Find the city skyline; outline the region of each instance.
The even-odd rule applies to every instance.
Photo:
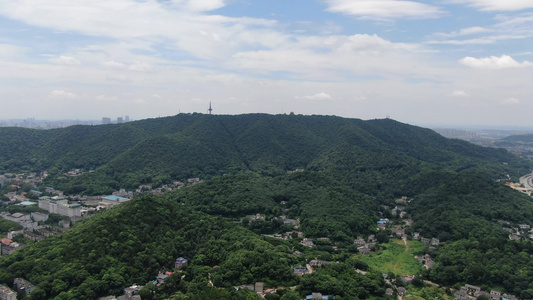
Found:
[[[128,115],[134,120],[175,115],[179,113],[206,113],[212,101],[214,114],[270,113],[320,114],[365,119],[390,117],[401,122],[425,126],[442,124],[446,125],[533,126],[529,113],[533,108],[533,47],[533,0],[436,0],[432,1],[366,0],[339,0],[250,2],[242,0],[99,1],[31,0],[6,0],[0,6],[0,119],[64,119],[99,120],[103,117]]]

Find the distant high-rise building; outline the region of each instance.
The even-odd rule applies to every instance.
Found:
[[[117,117],[117,124],[119,124],[123,123],[123,118],[121,117]]]
[[[125,118],[125,122],[129,122],[130,120],[128,115],[126,115]]]
[[[102,120],[102,124],[110,124],[111,122],[111,118],[105,117],[103,117]]]

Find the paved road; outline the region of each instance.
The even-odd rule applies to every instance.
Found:
[[[533,191],[533,174],[529,174],[520,178],[520,183],[523,184],[526,189],[531,190]]]

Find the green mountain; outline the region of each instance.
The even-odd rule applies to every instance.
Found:
[[[159,197],[142,197],[98,215],[60,236],[44,240],[0,261],[0,282],[9,283],[13,277],[22,276],[39,285],[39,291],[32,299],[90,299],[110,293],[118,293],[125,285],[145,282],[153,278],[159,270],[170,267],[175,257],[186,256],[193,261],[183,278],[175,278],[168,291],[158,290],[159,296],[180,293],[185,297],[230,292],[214,298],[245,299],[247,295],[215,289],[209,290],[208,277],[217,288],[262,281],[271,285],[302,285],[301,293],[316,291],[335,294],[350,299],[383,296],[382,277],[371,272],[367,277],[332,266],[300,281],[292,275],[291,267],[306,262],[289,254],[296,249],[305,250],[300,244],[266,242],[254,233],[278,233],[293,230],[276,217],[283,215],[299,221],[299,229],[310,238],[328,237],[340,250],[337,254],[329,242],[317,245],[320,252],[311,255],[337,258],[342,266],[351,270],[358,264],[346,251],[354,251],[353,240],[356,236],[376,233],[376,222],[381,215],[395,219],[387,208],[396,206],[395,200],[403,195],[413,199],[406,208],[414,223],[412,230],[424,236],[440,238],[444,245],[436,254],[436,270],[421,275],[443,284],[464,283],[483,284],[483,276],[478,276],[479,264],[458,275],[450,275],[464,263],[464,253],[476,252],[487,270],[496,270],[503,260],[491,260],[495,251],[516,251],[505,256],[513,259],[515,265],[529,266],[530,246],[513,247],[498,220],[503,220],[518,224],[533,224],[533,205],[530,197],[510,189],[496,179],[513,178],[531,170],[532,164],[501,149],[485,148],[462,141],[447,139],[430,130],[397,122],[389,119],[367,121],[328,116],[272,115],[256,114],[232,116],[181,114],[176,116],[132,122],[118,125],[81,126],[45,131],[0,127],[0,171],[48,170],[50,175],[43,184],[74,194],[104,194],[120,188],[132,189],[141,184],[159,185],[198,176],[203,183],[176,190]],[[529,283],[519,288],[493,275],[490,284],[516,294],[533,288]],[[525,268],[515,278],[521,282],[533,282],[533,270]],[[64,172],[80,168],[86,173],[77,177],[67,177]],[[246,215],[263,214],[266,219],[248,223]],[[243,222],[247,229],[229,222]]]
[[[530,166],[502,150],[482,148],[459,140],[449,140],[430,130],[404,124],[389,119],[365,121],[328,116],[271,115],[257,114],[230,116],[222,116],[195,114],[181,114],[173,117],[146,120],[116,125],[88,126],[75,126],[62,129],[43,131],[15,128],[0,128],[0,147],[5,150],[0,153],[0,171],[27,170],[48,170],[51,175],[48,184],[69,193],[99,194],[122,188],[132,189],[141,184],[161,185],[166,182],[194,177],[206,179],[228,173],[251,171],[274,175],[299,168],[336,173],[340,180],[370,192],[383,186],[385,181],[402,189],[404,178],[431,170],[468,171],[481,171],[495,179],[518,170],[528,171]],[[61,174],[72,169],[94,170],[96,172],[73,178],[67,178]]]
[[[174,261],[180,256],[189,258],[191,262],[187,271],[173,278],[173,291],[192,291],[205,289],[209,275],[217,286],[229,286],[248,282],[252,278],[270,285],[289,285],[294,282],[291,267],[292,259],[285,248],[276,248],[252,233],[229,222],[194,211],[174,201],[153,197],[141,197],[93,217],[61,235],[52,237],[16,252],[0,261],[0,280],[5,283],[12,283],[14,277],[25,277],[39,287],[31,294],[30,299],[90,299],[111,294],[121,294],[124,287],[136,283],[144,284],[154,279],[160,270],[172,270]]]

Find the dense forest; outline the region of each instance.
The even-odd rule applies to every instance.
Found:
[[[0,172],[19,170],[37,171],[48,170],[49,176],[47,184],[71,194],[101,194],[124,188],[132,189],[142,184],[158,185],[192,177],[207,179],[229,173],[252,171],[273,175],[300,168],[327,172],[355,188],[368,194],[384,188],[387,193],[400,192],[406,194],[405,180],[415,175],[437,170],[482,172],[492,178],[502,178],[505,174],[529,173],[529,165],[501,149],[482,148],[463,141],[447,139],[430,130],[401,123],[388,119],[366,121],[329,116],[273,115],[256,114],[232,116],[221,116],[197,114],[180,114],[175,116],[127,123],[96,126],[78,126],[44,131],[16,128],[0,128]],[[69,177],[63,174],[73,169],[80,169],[86,172],[83,176]]]
[[[388,286],[379,272],[370,268],[353,256],[358,251],[353,239],[374,234],[378,237],[377,252],[389,239],[390,231],[377,231],[376,221],[385,217],[402,224],[401,216],[391,212],[399,198],[410,199],[404,210],[414,222],[407,232],[441,240],[441,247],[423,252],[434,256],[435,268],[416,275],[450,287],[466,283],[482,285],[485,289],[497,288],[525,299],[533,299],[533,269],[530,262],[533,247],[530,241],[510,241],[502,224],[533,224],[533,205],[531,197],[504,186],[504,180],[516,181],[519,176],[531,171],[532,164],[501,149],[483,148],[463,141],[447,139],[430,130],[401,123],[388,119],[366,121],[329,116],[269,115],[258,114],[231,116],[182,114],[171,117],[145,120],[116,125],[78,126],[44,131],[0,127],[0,172],[47,171],[49,175],[41,185],[63,190],[67,194],[103,195],[122,188],[133,189],[142,184],[160,185],[199,176],[204,182],[168,192],[161,196],[139,196],[129,202],[94,216],[61,235],[43,240],[0,260],[0,282],[10,285],[15,277],[24,277],[39,286],[29,299],[90,299],[111,294],[119,295],[124,287],[134,283],[145,284],[162,271],[172,270],[174,260],[181,256],[190,259],[190,265],[161,288],[149,285],[142,291],[143,299],[207,299],[255,299],[255,294],[236,290],[230,287],[261,281],[270,286],[298,287],[294,290],[282,290],[269,299],[298,299],[313,292],[334,295],[339,299],[380,299]],[[296,220],[298,229],[307,238],[326,240],[310,250],[300,244],[301,239],[274,241],[257,234],[276,234],[293,231],[280,217]],[[312,274],[297,278],[292,267],[305,265],[315,257],[335,261]],[[84,175],[71,177],[64,173],[79,168]],[[251,221],[248,216],[260,214],[263,219]],[[356,269],[365,269],[365,275]]]

